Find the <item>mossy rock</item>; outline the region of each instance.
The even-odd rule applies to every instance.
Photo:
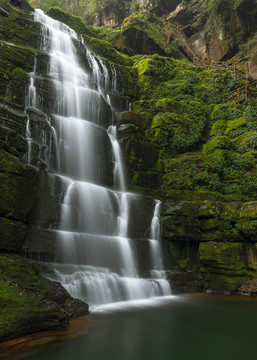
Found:
[[[174,112],[166,112],[155,115],[153,119],[151,129],[147,131],[146,135],[149,142],[150,142],[159,149],[165,149],[168,153],[173,154],[183,153],[187,151],[194,151],[201,146],[202,139],[208,124],[209,118],[208,110],[198,101],[180,101],[175,105],[174,103]],[[160,107],[160,100],[156,105]],[[172,106],[170,101],[170,106]]]
[[[227,123],[225,133],[224,133],[225,135],[229,133],[234,130],[238,129],[239,128],[246,127],[247,123],[247,120],[245,116],[243,116],[239,118],[234,120],[229,120]]]
[[[1,0],[0,5],[8,14],[8,17],[1,17],[0,30],[0,37],[7,42],[14,43],[14,46],[19,45],[25,47],[35,48],[37,45],[38,36],[40,27],[38,23],[34,22],[31,18],[31,13],[32,9],[26,0],[23,0],[23,4],[21,7],[13,6],[11,5],[9,0]],[[18,57],[16,61],[19,61]]]
[[[139,177],[135,175],[138,171],[141,172],[148,172],[156,170],[157,163],[158,157],[158,150],[144,140],[144,133],[143,128],[137,126],[131,123],[126,124],[118,126],[118,135],[120,139],[120,144],[123,151],[123,155],[126,162],[127,174],[130,182],[132,181],[133,185],[145,186],[145,179],[142,183],[138,183]],[[140,178],[143,180],[145,178],[144,176]],[[138,181],[133,181],[133,178],[135,179]],[[156,177],[153,175],[153,179]]]
[[[173,59],[157,55],[153,55],[151,56],[144,56],[134,57],[134,67],[138,73],[139,87],[141,99],[148,99],[153,97],[155,91],[159,84],[175,77],[174,68],[176,64]]]
[[[199,218],[215,219],[216,218],[220,217],[221,214],[223,209],[222,207],[222,203],[214,201],[212,201],[204,200],[199,209]]]
[[[152,100],[143,100],[135,101],[131,103],[131,111],[135,113],[138,113],[149,114],[151,120],[156,113],[155,104],[156,103],[154,99],[150,99]]]
[[[149,13],[145,13],[135,12],[135,13],[126,18],[122,24],[121,29],[122,33],[127,39],[127,43],[132,49],[138,53],[145,54],[150,54],[157,53],[163,55],[169,52],[169,48],[166,42],[166,35],[164,31],[161,23],[159,19]]]
[[[253,202],[247,202],[242,205],[239,211],[239,218],[252,219],[257,219],[257,202],[255,201],[251,201]]]
[[[3,341],[22,336],[35,332],[45,330],[61,329],[68,327],[68,320],[72,313],[80,316],[88,313],[88,306],[81,301],[72,299],[64,289],[58,283],[52,282],[40,276],[40,269],[39,265],[15,255],[8,255],[1,252],[0,257],[0,321],[1,325],[0,330],[0,341]]]
[[[224,135],[224,132],[226,128],[226,121],[222,120],[218,120],[213,123],[210,133],[210,136],[219,136]]]
[[[192,190],[195,185],[194,173],[195,169],[195,164],[197,161],[198,157],[192,156],[192,158],[185,159],[185,162],[182,158],[177,158],[164,160],[163,165],[164,167],[162,179],[162,188],[170,188],[178,190]]]
[[[161,229],[162,237],[168,239],[172,241],[199,241],[201,236],[201,232],[198,223],[198,213],[199,203],[196,201],[182,201],[184,202],[175,203],[165,202],[161,214]]]
[[[248,131],[250,132],[246,132],[239,136],[233,139],[233,142],[236,146],[239,152],[244,153],[242,152],[247,152],[252,150],[256,150],[257,148],[257,132],[253,131]]]
[[[68,12],[61,9],[57,7],[52,7],[45,13],[52,18],[61,22],[62,22],[67,25],[72,29],[79,34],[83,34],[87,35],[91,37],[96,37],[97,33],[95,29],[91,26],[86,25],[82,18],[78,16],[73,15]]]
[[[126,124],[130,123],[135,125],[141,128],[147,129],[148,128],[151,126],[151,122],[152,118],[150,115],[149,117],[147,113],[134,113],[130,111],[128,112],[123,112],[121,118],[119,122],[119,124]]]
[[[152,171],[134,171],[130,187],[131,187],[131,189],[141,188],[143,190],[140,192],[145,194],[149,193],[150,189],[154,189],[156,191],[159,187],[159,175],[157,171],[156,172]]]
[[[83,38],[85,42],[85,43],[91,51],[112,63],[128,66],[132,65],[132,60],[127,56],[117,51],[112,44],[104,40],[99,39],[88,36],[83,34]]]
[[[234,145],[230,138],[227,136],[223,136],[216,136],[209,141],[209,142],[204,145],[203,150],[203,154],[209,154],[213,152],[217,149],[233,149],[233,145]]]
[[[248,241],[252,241],[256,242],[257,240],[257,220],[252,220],[242,219],[238,221],[237,221],[235,225],[235,228],[241,233],[244,238],[250,240]]]
[[[35,169],[29,166],[25,166],[14,156],[1,149],[0,152],[0,180],[1,178],[0,187],[1,198],[0,209],[0,215],[2,215],[18,219],[23,219],[25,215],[29,212],[33,204],[35,197],[35,193],[37,185],[37,181],[36,178],[37,174]]]
[[[212,115],[211,117],[213,121],[214,122],[218,120],[222,119],[226,121],[239,118],[242,114],[242,111],[240,111],[240,108],[229,103],[224,103],[226,104],[221,103],[220,104],[216,104],[213,109]]]
[[[204,281],[204,285],[206,289],[210,289],[216,291],[236,292],[237,290],[245,281],[250,279],[256,275],[257,266],[255,257],[246,257],[247,253],[255,252],[256,257],[256,250],[251,244],[242,245],[241,243],[230,243],[226,242],[221,244],[214,242],[210,242],[208,243],[201,243],[199,248],[200,268]]]
[[[135,69],[130,66],[119,65],[118,67],[118,71],[120,75],[122,84],[120,84],[121,89],[122,89],[121,93],[131,102],[137,100],[139,96],[139,90],[137,82],[137,74]],[[121,96],[121,95],[122,94],[118,95]]]
[[[28,85],[29,79],[28,72],[32,71],[34,65],[34,61],[35,53],[29,49],[14,45],[2,44],[1,48],[1,64],[0,77],[1,81],[0,90],[1,93],[6,95],[10,100],[24,106],[25,100],[26,89]]]

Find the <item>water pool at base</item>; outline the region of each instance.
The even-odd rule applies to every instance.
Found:
[[[0,345],[1,355],[5,354],[4,358],[34,360],[150,360],[227,360],[256,359],[257,355],[256,338],[257,310],[257,298],[229,297],[205,294],[194,294],[155,299],[103,306],[95,309],[85,318],[84,328],[89,325],[88,333],[63,341],[59,339],[43,345],[33,345],[33,341],[24,346],[5,348],[3,352]],[[33,350],[33,356],[29,352]]]

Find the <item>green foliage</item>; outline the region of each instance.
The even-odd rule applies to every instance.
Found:
[[[208,112],[204,106],[200,102],[194,101],[186,102],[188,101],[181,101],[176,103],[177,112],[162,113],[158,113],[153,119],[152,125],[151,129],[147,131],[147,137],[153,144],[161,149],[165,149],[170,153],[180,153],[186,151],[191,150],[201,143],[201,139],[208,123]]]
[[[72,14],[77,16],[86,17],[89,11],[90,7],[90,1],[86,0],[30,0],[31,5],[35,8],[39,8],[46,12],[51,8],[53,7],[57,7]]]
[[[226,127],[225,134],[227,134],[232,131],[237,130],[240,128],[245,127],[247,125],[247,121],[245,117],[243,116],[239,118],[234,120],[229,120]]]
[[[257,120],[256,122],[257,116],[257,103],[255,99],[253,100],[247,104],[244,110],[244,114],[247,120],[247,123],[250,130],[257,130]]]
[[[147,129],[145,140],[160,151],[158,167],[162,177],[162,188],[164,192],[171,194],[180,191],[185,192],[190,190],[202,197],[209,196],[219,199],[236,200],[248,199],[257,197],[257,180],[252,175],[257,169],[257,163],[253,155],[257,148],[257,137],[255,131],[257,112],[256,102],[252,101],[247,104],[221,103],[222,94],[237,86],[237,80],[233,80],[227,72],[222,70],[205,70],[180,60],[169,59],[154,55],[152,56],[134,56],[134,68],[137,70],[141,103],[137,103],[133,110],[146,114],[147,110],[152,119],[151,128]],[[198,155],[183,154],[186,152],[198,150]],[[180,156],[174,160],[173,156]]]
[[[229,137],[227,136],[215,136],[214,138],[204,145],[203,150],[203,154],[208,154],[213,152],[217,149],[229,149],[233,148],[233,144]]]

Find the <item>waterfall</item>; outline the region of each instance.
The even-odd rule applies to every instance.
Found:
[[[34,79],[41,76],[35,62],[35,69],[30,75],[30,82],[26,105],[45,115],[47,128],[53,140],[41,139],[48,152],[54,148],[50,157],[44,154],[44,159],[51,170],[51,178],[56,179],[62,184],[62,192],[59,196],[61,204],[61,214],[60,227],[56,230],[50,230],[56,235],[57,251],[63,260],[48,265],[53,271],[48,275],[50,279],[60,281],[72,296],[83,300],[92,305],[157,296],[170,295],[170,288],[162,270],[159,231],[159,201],[155,207],[151,228],[151,239],[147,239],[152,256],[153,276],[149,278],[140,278],[137,261],[134,249],[135,240],[129,237],[129,227],[131,207],[137,195],[127,192],[120,146],[117,140],[116,128],[113,124],[113,118],[110,99],[107,91],[117,92],[117,76],[114,65],[109,70],[101,59],[93,55],[85,46],[74,31],[67,26],[46,16],[40,9],[35,11],[34,20],[40,22],[42,27],[40,50],[49,55],[49,63],[46,76],[53,84],[52,104],[47,104],[37,93]],[[87,72],[80,63],[76,54],[74,42],[80,43],[84,49],[91,72]],[[28,136],[30,141],[31,133],[28,121]]]

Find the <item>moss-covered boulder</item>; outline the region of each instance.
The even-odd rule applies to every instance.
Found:
[[[80,316],[88,313],[88,306],[81,301],[72,299],[64,289],[57,283],[51,282],[40,275],[40,267],[34,263],[18,256],[1,253],[0,256],[0,320],[1,325],[0,330],[0,342],[31,333],[44,330],[68,328],[68,319],[73,316]]]
[[[122,29],[122,33],[127,39],[128,46],[133,49],[137,53],[146,54],[150,54],[159,53],[160,55],[164,55],[167,49],[166,40],[166,35],[163,29],[160,21],[155,17],[149,13],[139,13],[135,12],[135,13],[126,18],[123,23],[121,29]]]

